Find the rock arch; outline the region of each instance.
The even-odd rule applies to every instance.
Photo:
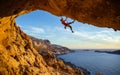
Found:
[[[90,0],[92,1],[84,0],[61,0],[63,1],[55,0],[24,0],[19,1],[15,0],[1,0],[0,3],[0,18],[4,17],[13,16],[13,18],[14,18],[23,14],[31,12],[35,10],[43,10],[51,13],[57,16],[66,16],[76,20],[80,22],[91,24],[100,27],[104,27],[113,28],[115,30],[120,30],[120,5],[119,7],[120,1],[118,0]]]

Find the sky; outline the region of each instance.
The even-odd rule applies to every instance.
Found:
[[[50,40],[52,44],[56,44],[60,45],[73,49],[120,49],[120,31],[114,31],[113,29],[107,28],[102,28],[98,27],[88,24],[83,23],[76,21],[72,24],[70,25],[73,27],[74,33],[71,33],[70,29],[69,28],[65,29],[64,28],[60,21],[60,17],[56,16],[44,11],[38,10],[27,14],[25,14],[16,18],[17,25],[20,26],[20,27],[23,31],[29,35],[33,36],[40,39],[46,39]],[[67,20],[68,22],[72,21],[72,19],[68,18]],[[65,18],[64,16],[63,18]]]

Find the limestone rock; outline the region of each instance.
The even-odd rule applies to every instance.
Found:
[[[18,26],[16,26],[16,24],[12,17],[8,17],[1,19],[2,21],[2,26],[0,28],[0,37],[1,35],[0,40],[0,74],[3,75],[34,75],[38,74],[45,75],[51,75],[49,70],[46,66],[46,64],[41,55],[32,47],[32,43],[28,36],[23,32],[22,32]]]

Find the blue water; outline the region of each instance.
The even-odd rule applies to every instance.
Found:
[[[95,73],[102,73],[102,75],[120,75],[120,55],[112,54],[104,53],[100,53],[92,51],[75,51],[75,52],[63,55],[58,56],[58,57],[63,59],[68,62],[70,62],[76,65],[77,66],[83,67],[84,68],[88,70],[89,72],[90,70],[91,75],[95,75]]]

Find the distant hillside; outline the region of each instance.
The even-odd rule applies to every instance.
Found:
[[[34,47],[39,49],[36,50],[39,50],[40,53],[42,50],[46,51],[44,50],[49,50],[53,52],[55,54],[65,54],[73,51],[69,49],[69,48],[58,45],[54,44],[50,44],[52,43],[48,40],[44,40],[40,39],[30,36],[31,39]]]
[[[116,54],[120,54],[120,50],[116,50],[114,51],[94,51],[96,52],[105,53]]]
[[[116,50],[116,51],[111,52],[115,54],[120,54],[120,50]]]
[[[70,52],[74,52],[73,51],[66,47],[65,47],[58,45],[52,44],[53,51],[52,49],[52,51],[56,54],[65,54]]]
[[[116,54],[120,54],[120,50],[117,50],[113,51],[110,52],[108,50],[106,53]]]

